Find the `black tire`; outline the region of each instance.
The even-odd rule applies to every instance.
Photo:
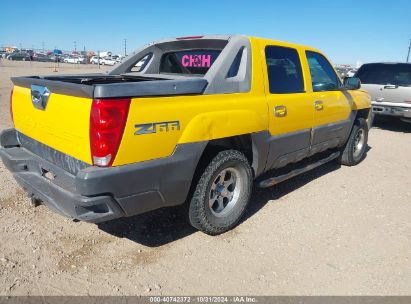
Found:
[[[239,221],[243,215],[251,196],[253,175],[250,165],[246,157],[241,152],[234,150],[225,150],[217,154],[208,165],[200,177],[189,202],[188,211],[188,215],[189,221],[192,226],[209,235],[217,235],[225,232],[233,228]],[[235,182],[229,185],[220,185],[219,183],[226,183],[226,178],[220,178],[222,176],[228,177],[227,183],[230,183],[235,177]],[[224,206],[220,212],[218,206]],[[224,197],[232,195],[231,199]],[[218,191],[218,187],[224,187]]]
[[[367,123],[364,119],[360,118],[355,121],[349,137],[346,144],[342,150],[342,154],[339,159],[339,162],[343,165],[350,166],[354,166],[361,162],[365,158],[366,154],[367,145],[368,139],[368,128]],[[360,142],[362,143],[360,146]]]

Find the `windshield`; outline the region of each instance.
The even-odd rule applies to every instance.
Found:
[[[160,73],[190,74],[195,74],[204,75],[209,69],[217,58],[221,52],[221,50],[183,50],[181,51],[170,52],[163,55],[161,59],[160,69]]]
[[[367,84],[374,84],[387,85],[389,84],[403,86],[411,86],[411,64],[367,64],[362,66],[356,75],[360,79],[362,83]]]

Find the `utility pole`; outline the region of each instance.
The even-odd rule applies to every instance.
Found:
[[[72,42],[74,43],[74,51],[76,51],[77,46],[77,42],[76,41]]]
[[[124,56],[127,56],[127,39],[124,39]]]
[[[410,40],[410,44],[409,45],[407,58],[406,62],[408,63],[409,62],[409,58],[411,49],[411,38]]]
[[[46,42],[42,41],[42,48],[43,54],[45,51],[45,43]]]

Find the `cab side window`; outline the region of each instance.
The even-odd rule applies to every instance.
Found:
[[[298,53],[295,49],[276,46],[266,46],[265,51],[270,93],[275,94],[300,93],[304,92],[304,85],[300,60]]]
[[[339,89],[340,85],[340,81],[332,66],[324,56],[318,53],[310,51],[306,51],[306,54],[312,80],[313,92],[324,91],[334,91]]]

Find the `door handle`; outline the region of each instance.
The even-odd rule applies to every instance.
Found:
[[[397,89],[398,87],[398,85],[386,85],[385,84],[384,89]]]
[[[324,109],[324,105],[323,101],[319,100],[317,100],[316,102],[315,100],[314,106],[317,111],[320,111]]]
[[[286,106],[280,105],[281,106],[276,106],[274,109],[274,115],[277,117],[285,117],[287,114],[287,110]]]

